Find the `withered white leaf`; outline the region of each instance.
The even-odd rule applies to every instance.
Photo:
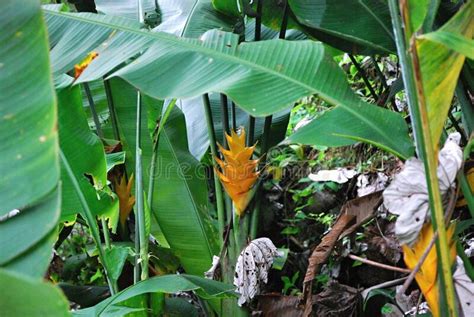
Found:
[[[395,233],[401,243],[411,245],[416,239],[426,219],[429,215],[429,198],[423,162],[415,158],[411,158],[405,162],[405,166],[401,172],[397,174],[392,182],[385,190],[383,194],[384,202],[385,207],[392,213],[398,215],[395,227]],[[454,186],[456,175],[462,164],[462,151],[458,144],[460,140],[460,134],[456,132],[449,136],[444,146],[439,153],[438,157],[439,161],[437,172],[441,194],[444,198],[450,188]]]
[[[453,275],[454,284],[457,295],[463,311],[464,316],[474,316],[474,284],[466,273],[464,265],[462,259],[458,256],[456,259],[457,264],[455,272]]]
[[[277,249],[269,238],[259,238],[258,239],[252,240],[247,247],[242,250],[237,260],[234,279],[234,284],[237,288],[237,291],[240,295],[238,302],[239,306],[249,301],[257,295],[260,290],[260,284],[268,282],[268,272],[273,262],[275,257],[279,256]]]
[[[326,182],[330,181],[335,182],[341,184],[346,183],[350,179],[354,177],[358,173],[354,170],[343,168],[339,168],[332,170],[321,170],[316,173],[312,173],[308,175],[308,178],[315,182]]]
[[[208,271],[204,272],[204,274],[205,278],[210,279],[214,279],[215,273],[219,265],[220,257],[214,255],[213,258],[211,267]]]

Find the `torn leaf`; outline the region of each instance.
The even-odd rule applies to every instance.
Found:
[[[273,262],[275,257],[280,256],[278,251],[270,239],[266,238],[257,238],[259,239],[252,240],[247,247],[242,250],[237,260],[234,279],[234,283],[240,296],[238,300],[238,305],[240,306],[245,303],[248,302],[258,294],[262,283],[267,283],[268,279],[268,272]]]
[[[428,215],[429,205],[429,198],[423,162],[415,158],[411,158],[405,162],[405,166],[401,172],[397,174],[392,182],[383,193],[384,205],[390,212],[399,216],[396,222],[395,233],[401,244],[413,244],[417,237]],[[456,175],[462,164],[462,151],[459,145],[460,137],[460,133],[451,133],[439,154],[439,164],[437,172],[441,194],[445,200],[449,189],[454,186]]]

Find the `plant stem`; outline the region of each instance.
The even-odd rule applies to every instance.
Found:
[[[463,124],[466,132],[469,136],[473,132],[474,126],[474,110],[470,101],[467,96],[466,91],[463,84],[463,82],[460,78],[457,83],[455,91],[459,103],[461,107],[461,112],[462,114]],[[464,70],[463,68],[463,72],[461,75],[463,78]]]
[[[474,200],[470,185],[467,179],[462,170],[461,170],[459,174],[458,175],[459,180],[461,189],[465,199],[467,203],[468,208],[472,218],[474,219]]]
[[[136,155],[135,160],[136,164],[135,169],[136,176],[135,189],[136,204],[135,209],[138,222],[138,232],[135,233],[136,240],[138,237],[139,245],[139,250],[141,273],[141,280],[144,280],[148,278],[148,238],[146,234],[145,221],[144,195],[143,186],[143,177],[141,153],[141,127],[142,109],[141,94],[138,90],[137,95],[136,142]]]
[[[287,28],[288,24],[289,11],[288,0],[283,0],[284,10],[281,26],[280,25],[279,39],[285,39],[286,33]]]
[[[263,7],[263,0],[257,0],[256,7],[257,5],[257,15],[255,21],[255,26],[254,41],[260,41],[261,39],[261,23]],[[247,138],[247,144],[250,145],[254,143],[255,123],[255,117],[249,115],[248,121]]]
[[[441,285],[440,289],[444,292],[450,316],[457,316],[456,307],[455,294],[451,271],[451,264],[446,227],[444,221],[444,214],[442,201],[439,188],[439,183],[437,175],[437,156],[433,147],[422,83],[422,78],[415,43],[411,42],[410,54],[412,58],[408,58],[400,22],[399,9],[395,0],[390,0],[389,4],[396,40],[397,48],[402,68],[402,73],[407,95],[412,122],[417,124],[413,126],[417,141],[417,149],[424,162],[426,181],[427,181],[431,214],[434,228],[438,231],[439,238],[437,243],[437,247],[441,272]],[[405,27],[410,26],[409,13],[405,2],[402,2],[401,9]],[[416,113],[411,111],[417,109]]]
[[[67,173],[72,183],[80,202],[83,209],[83,215],[91,232],[92,237],[95,243],[98,250],[100,260],[103,266],[107,279],[111,295],[114,295],[118,289],[116,283],[110,278],[109,274],[110,270],[106,257],[105,252],[101,243],[99,229],[94,216],[81,189],[78,181],[66,157],[60,148],[59,154]]]
[[[271,132],[272,116],[267,116],[265,119],[263,135],[262,134],[261,157],[261,162],[265,162],[268,149],[269,149],[269,139]],[[254,210],[251,216],[250,235],[251,240],[255,239],[257,235],[258,231],[258,226],[261,208],[261,197],[256,201]],[[256,184],[257,188],[255,190],[257,191],[256,196],[258,196],[258,192],[260,191],[260,187]],[[262,166],[262,164],[259,165]]]
[[[353,260],[362,262],[362,263],[376,267],[383,269],[394,271],[402,273],[409,274],[411,271],[408,269],[393,266],[381,263],[364,258],[351,254],[349,254],[348,257]]]
[[[423,33],[427,33],[432,31],[434,22],[436,17],[441,0],[431,0],[429,5],[428,6],[428,11],[426,16],[422,27],[423,31]]]
[[[217,174],[213,173],[214,177],[214,181],[215,189],[218,220],[219,239],[222,245],[224,237],[225,217],[224,203],[223,196],[222,187],[219,179]],[[203,94],[203,102],[205,110],[207,124],[211,150],[213,167],[215,168],[217,167],[215,159],[217,155],[216,141],[211,108],[208,94]]]
[[[104,134],[103,133],[98,115],[95,108],[95,104],[92,95],[90,88],[87,82],[86,81],[83,85],[86,95],[87,96],[91,112],[98,136],[102,139],[104,138]]]
[[[261,24],[263,5],[263,0],[256,0],[257,11],[257,15],[255,21],[255,28],[254,41],[260,41],[261,37]]]
[[[255,117],[249,115],[249,119],[248,121],[249,123],[248,127],[247,144],[250,145],[254,143],[255,125]]]
[[[232,127],[235,132],[237,129],[237,125],[236,110],[236,106],[234,102],[232,102],[231,105],[232,124]]]
[[[149,182],[147,194],[147,202],[149,207],[152,208],[154,186],[155,182],[154,178],[156,167],[157,154],[159,141],[159,137],[166,123],[169,116],[177,101],[177,99],[172,99],[169,103],[165,112],[163,116],[160,118],[158,130],[155,135],[153,141],[152,157],[151,160],[149,174]]]
[[[236,260],[243,248],[243,238],[241,232],[242,228],[241,227],[241,216],[240,218],[236,211],[235,213],[235,208],[234,205],[232,209],[233,221],[233,227],[234,235],[236,250]]]
[[[226,134],[230,134],[229,119],[228,107],[227,96],[224,94],[220,94],[221,110],[221,116],[223,131],[223,142],[224,146],[227,146],[227,143]]]
[[[111,243],[107,222],[105,218],[103,217],[100,218],[101,222],[104,239],[105,244],[107,249],[111,249]]]
[[[418,100],[416,92],[416,89],[413,78],[413,66],[411,61],[407,56],[405,43],[399,12],[398,5],[396,0],[389,0],[389,6],[393,27],[399,60],[402,70],[401,74],[405,88],[409,111],[413,128],[417,154],[420,160],[424,160],[423,151],[419,150],[423,145],[422,128],[419,110],[418,107]]]
[[[115,140],[120,140],[120,136],[118,128],[118,123],[113,100],[110,84],[109,80],[104,80],[104,85],[108,108],[112,126],[113,133]]]
[[[362,78],[370,93],[370,94],[375,101],[378,101],[379,98],[377,94],[373,88],[365,72],[357,61],[354,57],[353,55],[349,54],[348,56]]]

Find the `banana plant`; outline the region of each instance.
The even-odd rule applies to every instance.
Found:
[[[221,314],[220,300],[236,304],[232,285],[202,279],[214,256],[223,253],[227,233],[231,231],[229,255],[231,269],[249,237],[257,235],[258,207],[251,216],[245,212],[257,183],[257,163],[252,156],[257,149],[264,165],[265,152],[284,138],[289,113],[294,103],[304,97],[316,95],[330,104],[330,109],[285,141],[338,147],[365,141],[404,160],[415,154],[407,123],[400,114],[363,101],[350,89],[343,72],[334,61],[331,45],[352,53],[393,53],[396,49],[400,58],[418,155],[425,160],[433,214],[439,232],[440,268],[447,291],[447,302],[452,309],[452,292],[447,264],[440,197],[436,187],[435,153],[465,55],[472,58],[470,49],[472,34],[472,1],[441,29],[432,32],[427,21],[434,17],[431,9],[425,6],[411,18],[411,8],[402,7],[404,34],[397,22],[400,18],[394,1],[389,2],[394,28],[393,33],[387,4],[381,2],[351,3],[350,7],[313,0],[291,0],[282,7],[275,1],[264,1],[262,6],[232,1],[118,1],[96,0],[96,10],[103,14],[66,12],[62,5],[48,5],[41,10],[35,1],[7,1],[1,4],[2,46],[0,50],[0,84],[2,88],[0,115],[0,175],[0,222],[2,253],[0,257],[0,279],[25,288],[35,285],[44,289],[44,301],[53,303],[61,313],[67,314],[64,298],[53,286],[38,282],[49,262],[49,255],[60,227],[75,219],[84,219],[90,230],[109,283],[111,297],[91,308],[76,313],[95,315],[138,313],[153,306],[161,314],[168,299],[163,294],[189,290],[208,301],[203,308]],[[119,143],[125,153],[125,175],[135,176],[136,268],[141,267],[141,281],[122,291],[118,290],[117,281],[127,256],[110,241],[109,229],[114,230],[119,217],[119,199],[108,184],[108,167],[104,143]],[[162,246],[174,251],[187,275],[173,275],[148,278],[150,233]],[[236,161],[253,170],[242,186],[228,176]],[[153,29],[146,28],[146,13],[160,14],[161,24]],[[252,130],[250,143],[234,132],[240,125]],[[430,75],[441,61],[445,65],[442,83]],[[210,168],[202,165],[210,146],[215,164]],[[7,297],[0,307],[18,305],[14,298]],[[284,40],[286,28],[297,30],[289,40]],[[230,284],[232,278],[227,267],[222,280]],[[125,303],[133,299],[141,300],[137,307],[128,307]],[[216,173],[214,186],[208,186],[209,173]],[[216,142],[224,144],[220,150],[226,161],[220,160]],[[246,314],[245,310],[231,310],[232,314]],[[215,192],[216,207],[208,197]],[[24,228],[29,228],[25,235],[17,235]],[[261,23],[279,32],[263,29]],[[252,147],[258,138],[258,149]],[[308,16],[308,10],[318,14]],[[87,108],[82,107],[86,96]]]

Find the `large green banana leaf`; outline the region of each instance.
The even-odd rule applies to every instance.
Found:
[[[167,241],[180,259],[183,266],[188,273],[200,275],[210,267],[212,255],[217,254],[217,236],[210,219],[207,200],[208,196],[204,170],[197,160],[189,154],[184,119],[180,111],[176,108],[169,117],[160,137],[155,172],[150,176],[150,167],[152,155],[152,141],[146,125],[142,125],[142,162],[144,173],[144,188],[148,189],[148,182],[154,181],[153,197],[151,207],[153,214],[156,218]],[[130,173],[134,171],[134,159],[136,120],[136,89],[122,79],[114,78],[110,82],[116,110],[122,144],[127,153],[127,169]],[[149,109],[154,103],[161,103],[157,100],[148,100],[145,104]],[[148,121],[145,113],[142,122]]]
[[[95,79],[103,75],[142,50],[148,49],[131,63],[117,70],[112,76],[120,76],[145,93],[158,99],[191,97],[214,91],[225,93],[243,109],[257,117],[275,113],[286,108],[299,98],[316,93],[330,103],[345,108],[349,111],[358,111],[365,107],[367,115],[361,123],[368,120],[371,124],[367,127],[379,126],[376,120],[381,114],[406,136],[404,145],[394,141],[382,133],[383,126],[374,129],[370,135],[372,144],[381,144],[387,149],[404,157],[412,155],[406,150],[411,142],[407,136],[406,124],[400,116],[391,112],[363,102],[350,90],[343,73],[332,59],[331,55],[322,43],[307,41],[298,41],[292,42],[277,40],[238,44],[238,35],[216,31],[209,31],[200,39],[186,39],[159,32],[148,32],[114,23],[116,17],[85,14],[77,15],[47,11],[48,22],[56,26],[53,31],[61,25],[63,29],[74,29],[77,34],[87,33],[96,28],[113,30],[117,33],[98,49],[103,49],[98,57],[88,67],[78,81]],[[74,45],[64,50],[82,50],[84,56],[88,50]],[[128,54],[131,47],[135,50],[135,54]],[[83,47],[90,47],[90,43],[84,43]],[[259,91],[254,94],[248,91]]]
[[[187,291],[193,291],[199,296],[204,299],[219,298],[229,298],[235,296],[234,287],[224,283],[191,275],[182,274],[180,275],[171,275],[157,276],[133,285],[96,305],[92,307],[75,312],[74,316],[98,316],[121,315],[127,313],[127,307],[120,305],[125,301],[145,293],[165,293],[170,294]]]
[[[107,185],[107,167],[104,149],[101,140],[90,130],[85,112],[83,107],[80,86],[74,86],[74,87],[61,89],[57,92],[58,100],[59,128],[60,146],[79,183],[83,193],[93,214],[97,215],[106,213],[109,214],[118,214],[118,199],[114,199]],[[61,218],[68,221],[78,213],[82,213],[83,209],[74,187],[69,176],[62,165],[61,175],[62,185],[62,206]]]
[[[361,54],[388,53],[395,52],[395,47],[388,7],[386,2],[379,0],[364,0],[360,1],[350,0],[329,1],[321,0],[287,0],[290,8],[287,20],[287,29],[298,30],[313,38],[323,41],[341,50],[354,54]],[[282,25],[282,19],[284,15],[284,2],[279,0],[264,0],[262,6],[262,23],[271,29],[279,31]],[[213,0],[213,4],[216,9],[231,16],[240,16],[237,1],[229,0]],[[256,11],[256,2],[252,2],[252,9]]]
[[[442,27],[436,31],[416,38],[416,47],[418,54],[424,93],[427,105],[428,115],[433,147],[436,149],[448,114],[459,74],[464,63],[465,57],[462,52],[466,50],[465,47],[470,45],[470,53],[474,52],[472,37],[474,33],[474,1],[471,0],[459,11]]]
[[[8,0],[0,2],[0,57],[0,218],[0,266],[12,270],[39,278],[44,274],[49,262],[57,223],[60,213],[59,169],[58,154],[57,118],[54,92],[50,75],[50,69],[46,31],[38,1],[18,1]]]
[[[160,135],[157,162],[157,171],[151,177],[156,180],[153,194],[154,198],[152,208],[167,240],[188,273],[200,276],[208,269],[213,255],[217,255],[219,251],[218,235],[210,215],[205,167],[200,164],[188,151],[185,122],[184,117],[179,109],[174,109],[170,115]]]
[[[0,283],[4,288],[0,297],[0,311],[3,316],[46,316],[57,317],[70,316],[68,302],[60,290],[51,284],[45,283],[37,279],[33,279],[0,269]]]
[[[358,51],[350,50],[353,53],[365,54],[375,51],[386,53],[395,52],[395,47],[391,24],[390,16],[387,3],[380,0],[362,0],[358,1],[352,0],[327,1],[323,0],[288,0],[291,9],[299,22],[304,25],[315,31],[315,37],[322,40],[328,39],[328,42],[339,48],[345,50],[351,47],[346,44],[339,41],[335,41],[331,43],[331,37],[339,39],[352,44],[354,46],[360,46],[366,48]]]

